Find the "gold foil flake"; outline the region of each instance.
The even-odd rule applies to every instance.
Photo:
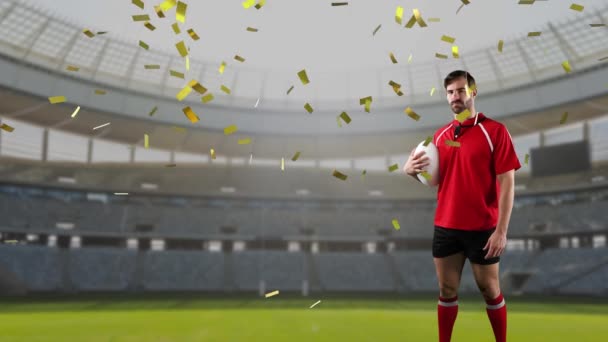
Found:
[[[456,120],[461,123],[468,119],[471,114],[471,113],[467,108],[460,113],[456,115]]]
[[[147,50],[149,50],[149,45],[144,42],[140,40],[139,42],[139,46],[144,49]]]
[[[149,136],[148,134],[144,134],[144,147],[145,149],[149,149]]]
[[[445,144],[448,146],[453,147],[461,147],[460,142],[453,141],[451,140],[445,140]]]
[[[156,13],[159,18],[165,18],[165,16],[163,11],[161,7],[162,6],[154,6],[154,9]]]
[[[132,17],[133,21],[137,22],[144,21],[150,21],[150,19],[149,15],[145,14],[143,15],[133,15]]]
[[[533,3],[537,0],[520,0],[518,3],[518,4],[523,5],[530,5],[535,4]]]
[[[70,65],[69,64],[66,68],[67,71],[76,72],[78,72],[80,68],[76,66]]]
[[[5,131],[10,133],[14,131],[14,127],[11,126],[7,124],[3,123],[0,125],[0,129],[4,130]]]
[[[339,116],[339,118],[343,120],[346,124],[349,124],[352,120],[349,115],[346,112],[342,112]]]
[[[570,9],[575,11],[582,12],[584,10],[584,6],[579,4],[573,3],[572,5],[571,3]]]
[[[452,53],[453,57],[457,59],[458,57],[459,59],[459,50],[458,46],[454,46],[456,45],[452,46]]]
[[[321,300],[318,300],[318,301],[314,303],[314,304],[309,307],[311,310],[313,308],[320,303],[321,303]]]
[[[300,151],[296,151],[296,153],[292,156],[291,160],[295,162],[296,161],[298,160],[301,154],[301,152]]]
[[[185,77],[184,73],[179,72],[174,70],[169,70],[170,76],[182,79],[186,78]]]
[[[84,33],[87,37],[92,38],[96,35],[93,32],[88,29],[83,29],[83,35]]]
[[[200,39],[200,38],[196,32],[192,29],[188,29],[187,32],[192,39],[196,41]]]
[[[216,159],[216,152],[212,147],[210,150],[210,154],[213,161],[214,160]]]
[[[177,22],[173,24],[171,25],[173,26],[171,26],[175,34],[180,34],[181,32],[181,30],[178,23]]]
[[[416,21],[420,27],[426,27],[427,25],[422,18],[422,17],[419,10],[417,9],[413,9],[413,11],[414,17]]]
[[[160,9],[165,12],[176,6],[177,2],[177,0],[166,0],[162,2],[160,6]]]
[[[71,115],[72,118],[76,117],[79,112],[81,108],[82,107],[78,106],[77,107],[73,112]]]
[[[221,89],[220,87],[221,91],[222,91],[227,94],[229,95],[231,94],[231,90],[226,86],[225,85],[221,85]]]
[[[441,40],[450,44],[453,44],[455,42],[455,38],[445,35],[444,34],[441,38]]]
[[[428,18],[428,21],[431,22],[440,22],[440,18],[435,18],[435,17],[433,18]]]
[[[223,61],[220,66],[218,70],[220,74],[223,74],[225,70],[226,64],[227,63]]]
[[[146,22],[145,24],[144,22],[144,25],[148,30],[153,31],[157,28],[152,24],[150,22]]]
[[[399,5],[396,9],[395,16],[395,20],[397,24],[402,25],[403,15],[404,8],[400,6]]]
[[[604,27],[607,25],[603,23],[592,23],[594,24],[589,24],[590,27]]]
[[[285,163],[284,158],[281,158],[281,171],[284,171],[285,169]]]
[[[243,139],[239,139],[238,142],[239,145],[249,145],[251,143],[251,139],[249,138],[245,138]]]
[[[181,56],[181,57],[185,57],[188,55],[188,51],[184,42],[185,41],[181,41],[175,45],[176,47],[176,48]]]
[[[435,57],[441,59],[447,59],[448,57],[448,56],[443,54],[437,53],[435,53]]]
[[[192,89],[190,86],[186,85],[185,87],[180,90],[180,91],[176,96],[176,97],[178,101],[182,101],[184,99],[191,93]]]
[[[111,123],[110,122],[94,127],[93,130],[97,130],[110,125]]]
[[[190,87],[200,94],[202,95],[206,93],[207,91],[208,90],[197,81],[195,80],[191,80],[188,85]]]
[[[177,4],[176,15],[176,20],[182,23],[185,23],[186,18],[187,4],[181,1],[180,0]]]
[[[107,91],[100,89],[95,89],[94,93],[97,95],[106,95],[107,93]]]
[[[424,147],[425,145],[425,147],[429,145],[433,138],[432,136],[427,136],[427,137],[424,142],[423,145]]]
[[[570,73],[572,70],[570,64],[568,60],[565,61],[561,63],[563,64],[561,64],[563,68],[566,73]]]
[[[183,110],[184,113],[191,122],[191,123],[195,123],[199,121],[200,120],[196,113],[190,108],[192,107],[187,107],[183,108]]]
[[[566,122],[568,118],[568,112],[564,112],[562,115],[561,119],[560,120],[560,125],[566,123]]]
[[[243,8],[247,9],[255,5],[255,0],[245,0],[242,4]]]
[[[260,10],[265,4],[266,0],[260,0],[254,7],[258,10]]]
[[[245,58],[242,57],[238,55],[236,55],[235,54],[234,59],[242,63],[243,62],[245,62]]]
[[[309,83],[310,82],[307,74],[305,69],[302,70],[298,72],[298,76],[303,85],[305,85]]]
[[[393,64],[397,64],[398,62],[393,53],[391,52],[389,55],[390,58]]]
[[[430,96],[432,97],[434,94],[436,90],[435,86],[434,88],[433,86],[430,91]]]
[[[533,31],[535,32],[529,32],[527,36],[530,37],[536,37],[541,36],[542,32],[538,31]]]
[[[503,40],[499,40],[498,43],[497,48],[499,53],[502,53],[503,51],[504,42]]]
[[[426,171],[421,171],[423,172],[420,172],[421,177],[422,175],[429,183],[432,179],[432,176]]]
[[[208,94],[202,97],[201,101],[205,104],[210,102],[214,99],[214,95],[211,93]]]
[[[332,4],[330,5],[335,6],[347,6],[348,4],[348,2],[332,2]]]
[[[389,165],[388,170],[389,172],[393,172],[397,170],[398,170],[399,166],[398,164],[394,164],[390,166]]]
[[[411,63],[413,56],[413,54],[410,54],[408,58],[408,64]]]
[[[340,172],[334,169],[332,175],[337,178],[343,181],[346,181],[348,177],[347,175]]]
[[[188,72],[190,69],[190,60],[189,56],[186,56],[185,59],[185,68]]]
[[[374,30],[372,35],[375,36],[375,35],[380,29],[382,25],[381,24],[377,26]]]
[[[249,32],[258,32],[258,29],[256,28],[251,27],[247,27],[246,30]]]
[[[288,90],[287,93],[288,96],[290,93],[294,88],[293,84]]]
[[[158,106],[156,106],[147,114],[151,117],[157,112],[158,108]]]
[[[392,219],[392,224],[394,229],[396,230],[400,230],[400,225],[398,219],[394,218],[396,219]]]
[[[306,103],[304,106],[305,109],[309,114],[313,112],[314,111],[312,107],[309,103]]]
[[[237,126],[233,124],[234,125],[230,125],[224,128],[224,135],[230,135],[236,132],[237,132],[238,128]]]
[[[67,100],[65,96],[52,96],[54,97],[49,97],[48,99],[51,104],[54,104],[66,102]]]
[[[407,107],[404,111],[409,117],[416,121],[418,121],[420,120],[420,116],[410,107]]]
[[[149,65],[144,65],[144,68],[147,70],[156,70],[160,69],[160,65],[156,64],[147,64]]]
[[[529,154],[525,154],[524,160],[525,158],[524,163],[526,165],[528,165],[529,161],[529,156],[530,158]]]
[[[97,35],[103,35],[107,34],[107,31],[101,31],[97,32]]]
[[[265,294],[265,298],[268,298],[278,295],[280,292],[278,290]]]

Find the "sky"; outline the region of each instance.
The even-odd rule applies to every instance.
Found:
[[[143,0],[146,7],[142,10],[126,0],[25,0],[47,12],[94,31],[108,31],[112,37],[137,44],[140,39],[147,42],[154,49],[176,53],[174,44],[183,39],[189,42],[192,57],[202,61],[218,63],[224,60],[232,61],[235,54],[244,57],[247,67],[277,70],[312,68],[325,71],[379,68],[390,65],[389,53],[393,53],[398,60],[406,61],[411,53],[414,62],[433,60],[436,52],[451,54],[450,44],[441,41],[441,35],[453,36],[462,56],[466,56],[467,51],[496,46],[498,40],[508,40],[520,37],[530,31],[541,31],[549,20],[557,25],[566,20],[579,17],[608,5],[607,0],[573,0],[586,7],[582,13],[568,9],[574,1],[560,0],[537,1],[532,5],[518,5],[518,0],[472,0],[456,14],[462,4],[461,0],[362,0],[348,1],[348,6],[331,6],[331,0],[268,0],[260,11],[254,8],[244,9],[240,0],[185,0],[188,5],[186,23],[181,25],[182,35],[176,36],[170,27],[175,21],[175,9],[169,11],[163,20],[154,15],[153,7],[162,0]],[[403,28],[415,7],[419,10],[429,27]],[[143,23],[132,22],[131,15],[149,14],[157,29],[152,32],[143,27]],[[403,25],[395,23],[395,11],[398,6],[404,7]],[[193,43],[185,34],[185,30],[193,28],[202,39]],[[256,33],[246,31],[247,26],[259,29]],[[428,22],[431,17],[440,18],[440,22]],[[382,25],[375,36],[371,34],[378,25]]]

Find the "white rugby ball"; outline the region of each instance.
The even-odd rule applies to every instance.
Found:
[[[426,156],[429,158],[429,165],[423,168],[431,177],[429,181],[421,174],[417,174],[418,179],[424,184],[428,186],[434,186],[438,185],[439,181],[439,156],[437,148],[432,141],[426,146],[424,146],[424,141],[422,141],[417,147],[414,154],[416,155],[421,151],[425,151],[423,157]]]

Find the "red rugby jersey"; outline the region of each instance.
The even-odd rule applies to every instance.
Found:
[[[441,227],[473,231],[490,229],[496,226],[498,218],[498,202],[499,186],[496,175],[521,167],[514,148],[511,136],[503,124],[486,117],[482,113],[478,113],[477,124],[474,117],[463,122],[457,138],[455,138],[455,127],[460,124],[456,119],[435,132],[434,141],[439,153],[439,180],[436,210],[434,224]],[[459,142],[461,147],[454,147],[446,144],[448,140]]]

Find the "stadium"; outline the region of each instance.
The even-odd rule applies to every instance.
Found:
[[[608,7],[604,1],[505,1],[498,4],[455,0],[444,6],[426,1],[352,2],[240,1],[140,1],[0,0],[0,341],[436,341],[437,282],[431,251],[438,188],[422,185],[402,172],[411,150],[452,118],[445,98],[444,77],[453,70],[467,70],[477,79],[477,108],[507,126],[522,167],[515,172],[515,197],[506,247],[500,262],[500,284],[509,306],[509,341],[599,341],[608,335],[608,99]],[[484,314],[484,302],[467,261],[459,289],[461,312],[454,328],[453,341],[489,341],[493,330]]]

